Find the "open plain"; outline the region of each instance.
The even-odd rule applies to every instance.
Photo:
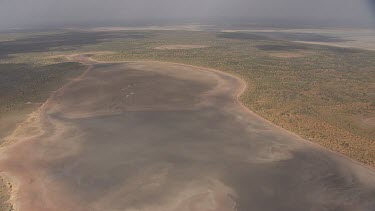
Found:
[[[8,137],[8,144],[3,147],[0,167],[3,173],[11,177],[15,186],[12,201],[16,210],[42,211],[47,210],[131,210],[176,211],[273,210],[375,210],[375,172],[355,162],[313,144],[264,120],[248,110],[238,100],[239,94],[245,89],[244,83],[239,79],[214,70],[170,63],[149,62],[99,63],[80,57],[75,57],[91,66],[83,75],[55,92],[42,107]]]

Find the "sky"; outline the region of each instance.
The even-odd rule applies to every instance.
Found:
[[[78,24],[88,22],[92,23],[115,22],[129,23],[139,21],[169,20],[170,21],[191,20],[202,21],[216,19],[220,20],[227,19],[241,18],[251,20],[263,20],[292,21],[296,20],[308,23],[314,22],[339,23],[348,23],[352,24],[369,23],[375,22],[375,0],[0,0],[0,29],[44,25]]]

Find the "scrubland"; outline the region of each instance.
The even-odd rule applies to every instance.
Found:
[[[261,33],[166,31],[128,31],[106,32],[69,32],[31,34],[27,36],[4,35],[8,41],[0,42],[0,53],[1,89],[1,104],[2,116],[9,113],[13,108],[24,107],[33,103],[42,103],[52,90],[62,85],[68,79],[79,75],[84,66],[74,63],[69,63],[63,55],[77,53],[94,52],[93,59],[104,61],[155,60],[181,63],[212,68],[230,73],[242,78],[248,85],[240,100],[246,106],[266,119],[311,141],[371,166],[375,166],[374,119],[375,113],[375,51],[293,43],[291,39],[297,37],[325,41],[338,40],[332,37],[301,34],[284,35],[277,37]],[[205,46],[205,48],[173,49],[159,48],[170,45],[189,46]],[[94,54],[102,51],[108,52],[103,54]]]

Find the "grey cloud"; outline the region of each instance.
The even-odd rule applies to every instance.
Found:
[[[308,20],[353,21],[351,22],[371,22],[374,17],[374,10],[371,5],[375,4],[373,0],[260,0],[104,0],[0,0],[0,28],[45,24],[54,24],[90,22],[119,21],[129,22],[139,20],[146,20],[161,19],[165,20],[188,19],[204,20],[209,18],[218,17],[226,17],[230,18],[241,17],[257,19],[273,19],[278,20],[282,19],[289,20],[293,19]]]

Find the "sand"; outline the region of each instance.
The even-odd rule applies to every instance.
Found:
[[[213,70],[177,64],[154,62],[97,63],[82,56],[70,57],[92,66],[82,76],[59,90],[36,112],[8,138],[8,144],[1,151],[0,170],[14,180],[13,202],[17,210],[37,211],[50,210],[130,210],[171,211],[278,210],[373,210],[375,206],[375,172],[341,156],[323,149],[271,124],[248,110],[238,102],[238,96],[244,88],[244,83],[237,78]]]

